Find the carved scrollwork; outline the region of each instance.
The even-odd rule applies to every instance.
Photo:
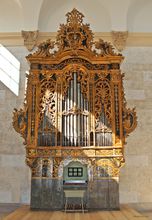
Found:
[[[55,47],[56,46],[55,42],[50,39],[46,40],[48,41],[42,43],[38,45],[38,50],[32,54],[29,54],[28,57],[49,57],[53,56],[52,57],[54,56],[56,52]]]
[[[80,51],[85,50],[90,53],[91,56],[95,54],[96,56],[100,56],[117,55],[114,51],[113,47],[110,43],[106,42],[105,42],[101,39],[95,42],[93,42],[93,34],[90,28],[89,24],[85,24],[83,23],[83,19],[84,15],[74,8],[72,11],[66,14],[67,18],[67,23],[65,24],[61,24],[57,34],[56,41],[53,41],[49,39],[45,42],[41,43],[38,47],[38,50],[34,53],[29,55],[28,58],[35,57],[54,57],[58,56],[62,52],[66,51],[70,51],[71,56],[78,56],[78,51]]]
[[[40,89],[40,95],[39,112],[39,123],[40,123],[43,117],[44,113],[46,113],[46,115],[49,119],[49,120],[54,127],[55,125],[55,121],[56,103],[56,92],[55,94],[56,87],[55,78],[54,80],[53,75],[49,74],[42,74],[41,77],[42,77]]]
[[[97,55],[103,56],[112,55],[116,55],[114,51],[114,47],[110,44],[111,43],[105,42],[101,39],[100,39],[94,43],[95,49],[94,48],[94,53]]]
[[[84,73],[84,71],[82,72],[83,71],[78,71],[78,82],[80,82],[81,86],[81,91],[86,99],[88,95],[88,82],[89,76],[86,70]]]
[[[114,166],[120,169],[120,168],[124,166],[125,162],[125,161],[124,157],[118,157],[116,158],[112,158],[111,161],[113,162]]]
[[[97,177],[115,177],[119,176],[119,171],[120,171],[119,169],[113,161],[112,159],[100,159],[96,160],[96,169],[94,175]]]
[[[110,124],[111,122],[111,91],[110,86],[108,80],[104,79],[100,79],[96,82],[95,93],[95,117],[98,123],[98,121],[102,111],[102,106],[104,106],[104,109],[106,117],[108,120]]]
[[[74,73],[70,70],[71,71],[65,71],[62,76],[62,94],[64,98],[66,94],[68,89],[70,80],[72,80],[73,76],[72,74]]]
[[[27,115],[26,110],[20,109],[21,110],[14,109],[13,116],[13,126],[16,132],[20,133],[21,135],[25,140],[26,143],[27,126]]]
[[[83,14],[78,11],[78,10],[74,8],[72,11],[66,14],[67,18],[67,24],[63,25],[65,24],[60,25],[60,28],[57,35],[57,43],[60,51],[61,50],[65,50],[70,49],[74,50],[76,49],[85,47],[91,49],[93,37],[92,31],[90,29],[88,24],[83,25]]]
[[[32,149],[27,149],[27,155],[30,157],[35,157],[37,154],[37,150],[35,149],[30,148]]]
[[[130,109],[126,109],[124,113],[124,116],[123,123],[125,135],[126,136],[130,133],[136,128],[137,124],[137,118],[135,110],[135,108],[132,109],[128,108]]]
[[[25,161],[27,165],[31,168],[33,167],[34,161],[36,161],[37,158],[27,157],[29,156],[27,156]]]
[[[54,178],[58,178],[58,173],[60,164],[62,160],[62,158],[59,158],[57,157],[53,159],[53,176]]]

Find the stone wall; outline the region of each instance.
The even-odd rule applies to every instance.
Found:
[[[122,65],[122,69],[125,73],[125,78],[124,85],[128,107],[132,107],[136,106],[136,108],[138,119],[138,125],[136,129],[127,139],[127,143],[125,147],[125,154],[126,162],[125,166],[121,169],[120,184],[120,200],[122,203],[133,202],[152,202],[152,147],[151,143],[152,121],[152,48],[139,48],[133,47],[131,48],[127,48],[124,52],[125,59]]]
[[[120,203],[137,202],[152,202],[152,176],[151,178],[152,168],[151,136],[152,126],[152,52],[152,48],[129,47],[123,53],[125,59],[122,65],[122,69],[125,75],[124,85],[128,107],[132,107],[136,106],[136,108],[138,119],[138,124],[137,129],[127,138],[127,142],[125,149],[126,165],[121,169],[120,182]],[[1,83],[0,84],[0,202],[17,203],[29,203],[30,199],[30,170],[25,164],[25,151],[22,138],[14,130],[12,126],[12,116],[13,108],[18,108],[22,107],[24,98],[25,82],[25,71],[29,69],[25,57],[29,52],[23,47],[9,47],[10,52],[12,52],[21,63],[20,91],[18,98]]]
[[[13,109],[22,107],[23,102],[24,98],[25,82],[25,71],[29,68],[26,62],[25,57],[28,53],[24,47],[10,47],[9,50],[21,63],[20,80],[19,95],[18,97],[14,94],[4,85],[0,81],[0,202],[5,203],[28,203],[30,196],[30,173],[29,169],[25,164],[25,151],[23,143],[23,140],[18,133],[16,133],[12,126]]]

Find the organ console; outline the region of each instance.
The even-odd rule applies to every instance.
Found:
[[[135,109],[131,109],[127,108],[124,94],[123,83],[124,74],[121,73],[120,64],[124,58],[121,54],[117,54],[112,45],[100,39],[94,42],[93,38],[93,34],[88,24],[83,24],[83,16],[78,10],[74,9],[67,14],[67,23],[60,26],[59,30],[57,34],[56,41],[48,40],[40,44],[37,50],[26,57],[30,65],[30,70],[27,79],[27,86],[25,100],[23,109],[18,110],[14,109],[13,120],[14,129],[25,139],[24,143],[26,147],[26,163],[31,169],[32,176],[31,185],[31,209],[40,209],[61,210],[64,206],[64,189],[85,188],[86,192],[86,207],[89,209],[119,209],[119,173],[120,169],[124,164],[124,150],[125,140],[129,133],[135,129],[137,123]]]

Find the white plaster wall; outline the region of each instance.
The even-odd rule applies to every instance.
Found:
[[[107,32],[111,30],[111,20],[109,12],[106,6],[102,4],[102,1],[98,0],[94,1],[90,0],[74,0],[76,1],[67,0],[65,1],[57,0],[53,3],[49,0],[44,0],[40,13],[39,18],[39,25],[38,29],[43,32],[47,31],[56,32],[58,29],[60,23],[65,23],[66,19],[65,15],[68,12],[72,11],[73,8],[75,8],[85,15],[84,19],[86,23],[90,22],[91,26],[91,30],[96,31],[101,32],[99,31]]]
[[[15,0],[1,0],[0,3],[0,32],[20,32],[22,30],[23,26],[23,18],[22,7],[19,1]]]
[[[91,24],[92,30],[96,32],[108,32],[112,30],[115,31],[124,31],[128,30],[130,32],[152,32],[152,15],[151,11],[152,7],[152,0],[124,0],[126,1],[118,0],[77,0],[55,0],[57,1],[51,0],[0,0],[0,32],[19,32],[22,30],[26,30],[30,31],[35,30],[50,32],[57,31],[59,23],[63,23],[65,20],[65,14],[73,9],[74,7],[81,11],[85,16],[85,21]]]
[[[150,0],[132,0],[130,5],[128,9],[127,18],[127,23],[128,21],[127,27],[128,31],[133,32],[151,32],[152,30],[152,21],[151,23],[152,17],[152,12],[151,14],[152,8],[152,1]]]

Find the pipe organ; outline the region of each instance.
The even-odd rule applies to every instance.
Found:
[[[74,8],[71,12],[67,13],[67,23],[60,26],[59,30],[57,34],[56,41],[47,40],[39,45],[37,51],[27,56],[30,66],[30,72],[28,76],[26,95],[23,109],[14,109],[13,120],[14,129],[25,139],[24,143],[26,147],[26,163],[31,169],[32,174],[31,191],[31,208],[36,209],[45,209],[58,210],[63,209],[65,200],[64,195],[64,187],[68,188],[68,182],[73,183],[73,190],[75,183],[85,183],[85,200],[87,209],[119,209],[119,173],[120,169],[124,164],[124,152],[125,138],[135,129],[137,122],[135,110],[127,108],[124,95],[123,82],[124,74],[121,73],[120,66],[124,56],[117,54],[110,43],[104,42],[101,38],[97,41],[93,42],[93,34],[88,24],[83,24],[83,15]],[[81,184],[76,186],[81,188]]]

